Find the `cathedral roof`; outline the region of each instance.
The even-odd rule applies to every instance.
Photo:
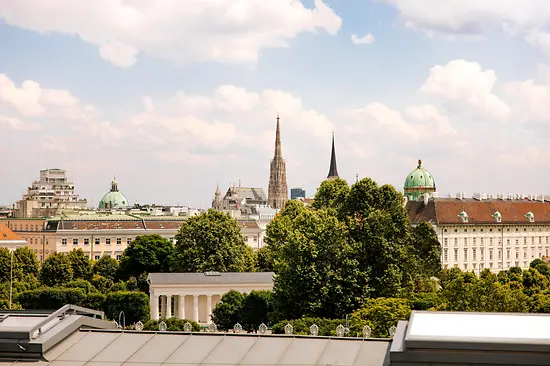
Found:
[[[267,200],[265,192],[262,188],[240,187],[232,187],[228,189],[225,198],[236,197],[241,200],[245,199],[255,201],[265,201]]]
[[[329,172],[327,177],[328,179],[333,178],[339,178],[338,174],[336,160],[335,145],[334,138],[334,134],[333,132],[332,139],[332,147],[330,164],[329,168]]]
[[[118,189],[118,183],[114,177],[111,183],[111,191],[105,194],[99,203],[99,209],[124,209],[130,207],[130,205],[127,199]]]

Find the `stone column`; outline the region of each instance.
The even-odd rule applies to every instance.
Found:
[[[185,295],[179,295],[178,298],[178,308],[177,315],[178,319],[185,319],[186,315],[185,314]]]
[[[207,295],[206,314],[206,319],[207,323],[210,323],[211,319],[212,309],[212,295]]]
[[[166,298],[166,319],[168,319],[172,317],[171,310],[172,312],[172,297],[171,295],[167,295]]]
[[[154,321],[159,319],[159,297],[153,293],[150,293],[150,311],[151,317]]]
[[[166,297],[165,295],[161,295],[160,299],[161,305],[161,312],[160,317],[164,319],[165,317],[166,319]]]
[[[199,319],[199,295],[194,294],[193,297],[193,319],[191,319],[198,323]]]

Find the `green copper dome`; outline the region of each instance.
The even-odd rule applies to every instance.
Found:
[[[126,197],[122,193],[118,191],[118,183],[114,178],[111,184],[111,191],[104,195],[104,196],[99,203],[99,209],[124,209],[130,207],[129,203]]]
[[[435,192],[436,188],[435,181],[434,177],[426,170],[422,166],[422,161],[419,159],[417,168],[408,174],[405,181],[404,185],[404,189],[405,195],[410,199],[416,200],[421,195],[424,193],[428,193]]]

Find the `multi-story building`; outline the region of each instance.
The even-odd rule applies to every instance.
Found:
[[[462,193],[442,199],[425,192],[417,201],[407,201],[407,209],[413,225],[423,222],[432,223],[442,247],[442,264],[444,268],[456,267],[464,270],[478,273],[487,268],[495,272],[513,267],[528,268],[531,261],[537,258],[546,259],[550,254],[550,202],[546,201],[544,196],[504,195],[491,196],[486,194],[474,194],[473,198],[468,198]]]
[[[28,247],[36,254],[38,260],[42,262],[51,254],[55,253],[56,249],[55,240],[55,231],[50,230],[46,230],[47,219],[43,218],[29,218],[25,219],[19,218],[5,218],[0,220],[0,224],[4,225],[14,232],[26,242]]]
[[[54,216],[61,210],[81,210],[86,209],[88,203],[86,199],[82,199],[75,192],[74,183],[66,177],[66,170],[56,169],[46,169],[40,171],[40,178],[33,182],[21,199],[16,203],[15,216],[21,218],[44,217],[50,217]]]
[[[306,193],[304,189],[302,188],[292,188],[291,191],[291,199],[294,200],[300,198],[304,198],[306,197]]]
[[[7,226],[0,223],[0,248],[6,248],[10,250],[14,250],[20,247],[26,246],[26,241],[24,240],[11,230]]]

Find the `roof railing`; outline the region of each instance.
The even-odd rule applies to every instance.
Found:
[[[85,308],[83,307],[67,304],[69,305],[65,305],[56,311],[52,313],[47,317],[43,320],[34,326],[29,330],[29,339],[31,340],[36,338],[42,334],[42,328],[53,320],[59,317],[64,318],[69,313],[73,315],[81,314],[84,315],[90,315],[94,318],[104,319],[104,312]],[[34,333],[38,330],[38,335],[34,337]]]

